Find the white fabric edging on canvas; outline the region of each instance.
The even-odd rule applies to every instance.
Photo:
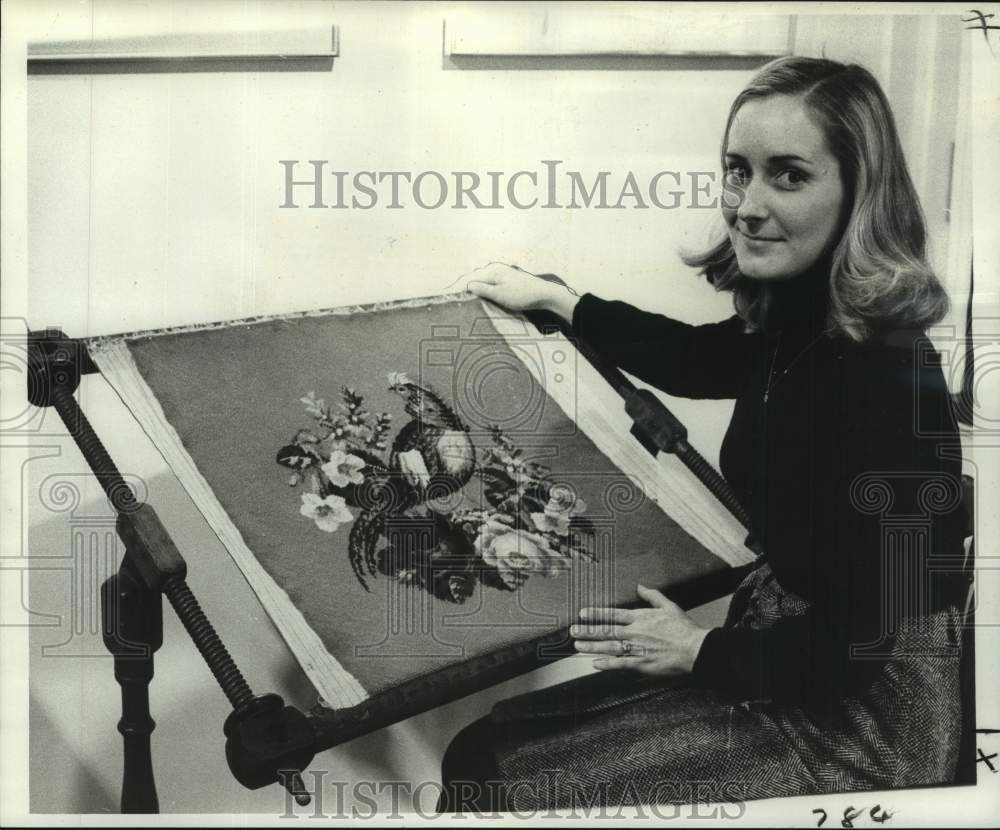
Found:
[[[661,453],[655,458],[635,440],[628,438],[632,423],[621,401],[615,395],[618,406],[607,406],[608,383],[592,365],[577,352],[572,342],[557,332],[540,337],[524,318],[482,299],[483,308],[498,332],[544,390],[618,468],[636,480],[644,493],[696,540],[732,567],[752,562],[755,556],[744,544],[746,530],[677,457],[671,454]],[[551,344],[551,351],[559,350],[574,357],[559,364],[559,372],[565,376],[561,382],[549,382],[535,360],[526,359],[525,344],[538,345],[540,340]]]
[[[278,321],[289,321],[319,317],[346,316],[388,310],[425,307],[433,305],[467,301],[476,296],[469,292],[463,291],[456,293],[377,302],[328,308],[280,313],[189,324],[91,337],[84,340],[89,350],[99,349],[107,342],[126,341],[139,338],[147,339],[155,337],[231,328],[237,326],[246,327]]]
[[[358,704],[370,697],[363,686],[329,653],[321,640],[283,590],[257,560],[183,445],[179,436],[167,420],[157,399],[140,374],[124,339],[120,337],[91,341],[89,348],[91,356],[103,375],[149,437],[236,563],[272,618],[282,636],[323,699],[330,708],[347,708]]]

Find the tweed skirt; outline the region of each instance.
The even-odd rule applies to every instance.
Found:
[[[600,672],[498,703],[492,712],[493,749],[509,809],[528,810],[582,806],[742,801],[759,798],[906,787],[953,781],[961,734],[959,663],[962,615],[953,608],[899,627],[891,656],[876,679],[862,694],[839,701],[836,708],[819,713],[804,705],[737,699],[709,689],[691,687],[680,682],[621,672]],[[734,595],[725,626],[767,627],[780,618],[805,613],[809,603],[781,589],[766,563],[751,572]]]

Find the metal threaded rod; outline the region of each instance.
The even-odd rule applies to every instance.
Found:
[[[113,508],[118,512],[130,512],[139,507],[134,492],[123,477],[70,390],[54,383],[51,389],[51,401],[79,448],[98,481],[104,490]]]
[[[237,708],[253,699],[253,694],[238,668],[205,615],[185,580],[174,576],[164,584],[163,590],[233,707]],[[57,411],[105,492],[116,512],[132,512],[139,506],[134,492],[123,477],[70,390],[53,383],[50,401]]]
[[[737,499],[730,486],[715,470],[712,466],[698,451],[685,441],[680,441],[675,448],[676,455],[748,531],[750,530],[750,517]]]
[[[700,453],[685,440],[678,440],[670,451],[678,457],[699,480],[740,523],[747,531],[752,532],[750,516],[738,500],[730,485]],[[561,330],[564,336],[576,345],[578,350],[584,357],[616,391],[619,395],[627,400],[629,396],[637,391],[637,387],[616,367],[605,361],[602,357],[586,339],[573,331],[572,326],[557,318],[550,321],[537,312],[530,312],[526,314],[544,334],[544,327],[553,323]]]
[[[163,586],[164,592],[234,709],[238,709],[253,700],[253,693],[210,622],[205,615],[185,580],[175,576],[166,581]]]

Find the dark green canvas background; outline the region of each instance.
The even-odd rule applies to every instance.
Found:
[[[538,386],[498,335],[476,299],[342,315],[312,316],[138,338],[129,343],[136,364],[193,459],[262,566],[288,594],[329,650],[374,695],[406,680],[565,627],[581,606],[635,600],[635,583],[667,587],[728,566],[706,550],[633,486]],[[573,571],[549,579],[535,574],[517,593],[480,587],[463,606],[449,603],[380,575],[371,579],[372,593],[365,592],[353,575],[346,553],[349,524],[328,535],[298,513],[302,489],[288,486],[288,470],[275,464],[275,452],[300,429],[315,426],[298,399],[312,389],[329,403],[339,402],[339,387],[349,385],[365,395],[368,409],[393,413],[395,431],[408,421],[401,398],[387,390],[387,373],[403,370],[413,379],[432,384],[470,424],[476,444],[486,446],[491,439],[479,430],[490,416],[502,422],[525,453],[550,466],[555,476],[575,486],[607,545],[599,563],[578,562]],[[525,354],[537,354],[551,383],[558,369],[550,349],[535,349],[536,335],[525,339]],[[475,485],[468,485],[469,497],[476,500]]]

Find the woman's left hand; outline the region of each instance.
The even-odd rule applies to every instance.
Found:
[[[652,675],[672,676],[691,672],[700,647],[709,630],[699,626],[678,606],[658,591],[638,585],[638,595],[653,607],[647,609],[583,608],[580,612],[581,623],[571,626],[570,633],[575,639],[575,648],[579,653],[599,655],[592,663],[596,669],[629,669]]]

